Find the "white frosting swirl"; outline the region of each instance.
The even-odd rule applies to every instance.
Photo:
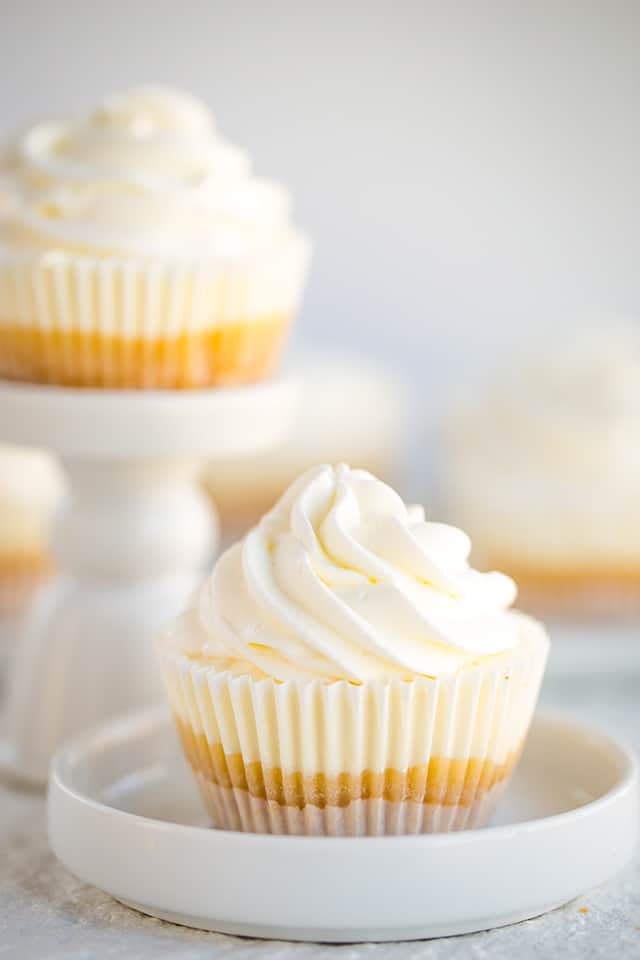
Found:
[[[507,611],[517,592],[513,581],[499,573],[482,574],[468,567],[470,540],[460,529],[425,521],[422,508],[408,507],[391,488],[366,472],[342,466],[314,468],[301,476],[246,538],[221,556],[200,594],[181,639],[193,652],[246,664],[280,680],[315,677],[361,681],[377,678],[434,676],[516,647],[519,641],[517,618]]]
[[[448,446],[454,469],[449,479],[484,505],[485,518],[489,501],[520,512],[530,523],[531,509],[559,503],[561,520],[568,509],[589,517],[590,526],[600,505],[623,507],[620,514],[635,515],[640,471],[640,449],[637,440],[640,411],[640,323],[611,316],[603,327],[584,328],[571,342],[561,343],[551,356],[535,356],[502,375],[484,399],[474,395],[451,421]]]
[[[141,87],[122,95],[108,97],[88,116],[66,122],[39,124],[26,131],[18,145],[18,155],[25,171],[36,183],[87,182],[105,179],[121,179],[149,186],[198,186],[215,176],[222,179],[242,178],[250,172],[248,155],[216,135],[213,120],[204,106],[191,97],[161,88]]]
[[[8,218],[4,242],[11,247],[65,251],[103,256],[167,256],[190,259],[254,249],[288,234],[289,194],[281,185],[251,177],[247,154],[219,137],[207,109],[195,99],[163,88],[142,87],[121,95],[108,98],[86,117],[66,122],[37,124],[20,137],[15,148],[15,177],[23,192]]]

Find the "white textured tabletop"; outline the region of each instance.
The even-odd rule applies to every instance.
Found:
[[[612,882],[541,918],[497,930],[462,937],[420,942],[333,946],[247,940],[191,930],[148,918],[120,905],[110,897],[76,880],[57,862],[47,847],[44,797],[0,786],[0,957],[57,960],[102,960],[125,957],[129,960],[224,958],[228,960],[334,957],[338,960],[379,957],[391,960],[463,958],[501,960],[556,957],[570,958],[634,958],[640,956],[640,859],[636,861]],[[555,632],[557,656],[543,693],[544,702],[585,718],[640,747],[640,629],[634,628],[621,637],[609,631],[591,631],[586,642],[582,630]],[[584,640],[587,664],[594,651],[601,653],[603,662],[628,664],[625,670],[570,677],[562,669]]]

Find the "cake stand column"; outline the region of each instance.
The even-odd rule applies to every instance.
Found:
[[[238,455],[270,447],[287,431],[293,406],[289,383],[275,382],[261,386],[181,394],[87,391],[0,384],[0,439],[25,445],[49,446],[59,454],[69,474],[70,498],[59,519],[54,539],[54,551],[61,574],[37,594],[19,635],[8,685],[4,740],[0,744],[0,765],[22,779],[44,783],[52,753],[64,737],[127,708],[155,701],[162,696],[154,646],[156,633],[190,601],[218,544],[215,510],[197,480],[199,458]]]
[[[198,486],[198,463],[185,461],[165,462],[87,461],[74,458],[62,458],[70,480],[71,498],[55,530],[54,549],[61,567],[81,580],[101,579],[115,582],[163,578],[177,573],[191,577],[197,575],[211,557],[217,543],[217,522],[211,502]]]

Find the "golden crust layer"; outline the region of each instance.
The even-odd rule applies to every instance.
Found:
[[[640,562],[635,566],[631,564],[603,565],[599,568],[596,563],[562,567],[558,565],[544,568],[515,561],[509,557],[492,553],[487,564],[493,569],[504,570],[518,582],[518,594],[523,607],[550,613],[581,611],[596,616],[607,616],[612,614],[635,615],[640,611]]]
[[[98,387],[116,389],[197,389],[215,385],[253,382],[266,377],[275,366],[290,323],[290,316],[278,315],[223,326],[215,329],[172,337],[136,337],[110,336],[96,332],[44,330],[2,323],[0,327],[0,377],[13,380],[78,387]]]
[[[49,575],[51,568],[51,562],[47,552],[39,550],[12,550],[4,551],[0,550],[0,578],[25,576],[30,577],[39,577]]]
[[[264,771],[260,762],[245,764],[241,754],[225,754],[221,744],[210,745],[203,733],[195,733],[190,726],[176,717],[176,724],[184,751],[194,772],[210,783],[222,788],[233,788],[247,792],[251,796],[276,802],[280,805],[301,808],[309,804],[322,808],[329,806],[344,807],[357,800],[380,799],[393,802],[411,801],[417,803],[470,807],[477,799],[478,795],[507,780],[511,774],[519,756],[519,750],[509,755],[504,763],[476,759],[462,760],[432,756],[428,763],[415,765],[404,771],[389,769],[379,772],[364,770],[359,776],[346,772],[331,776],[321,773],[306,776],[301,772],[284,773],[279,767]]]
[[[534,588],[573,588],[606,589],[618,586],[627,588],[634,587],[640,590],[640,557],[637,565],[604,566],[600,568],[595,564],[569,567],[551,566],[544,568],[517,564],[505,558],[497,558],[492,554],[490,561],[492,567],[506,570],[520,584]]]

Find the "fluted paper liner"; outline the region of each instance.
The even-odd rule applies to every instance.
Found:
[[[67,253],[15,254],[4,252],[0,258],[0,376],[10,379],[78,386],[121,388],[193,388],[261,379],[271,371],[298,307],[310,254],[305,238],[293,231],[286,241],[247,257],[212,259],[190,263],[98,258]]]
[[[369,681],[357,686],[348,682],[298,681],[279,682],[219,670],[163,643],[162,652],[163,673],[181,740],[213,824],[221,828],[264,833],[326,835],[376,835],[458,830],[485,824],[517,761],[528,730],[546,660],[547,641],[543,630],[527,619],[528,640],[517,651],[438,679],[418,677],[411,681]]]

